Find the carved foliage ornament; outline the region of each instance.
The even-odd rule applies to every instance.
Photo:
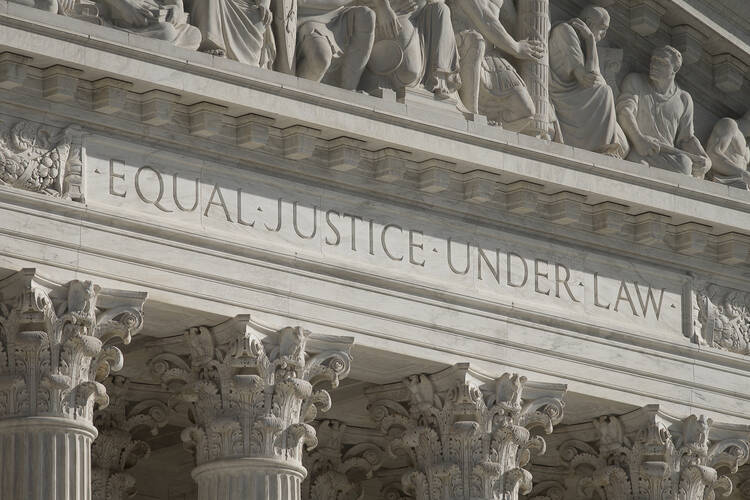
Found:
[[[724,473],[733,473],[748,460],[750,445],[746,439],[724,439],[714,443],[708,439],[712,420],[692,415],[679,424],[679,436],[673,436],[666,424],[658,415],[652,415],[648,423],[628,437],[624,431],[622,422],[615,416],[605,416],[593,421],[599,436],[598,443],[588,443],[573,438],[561,444],[559,451],[568,476],[574,480],[567,485],[576,489],[570,498],[610,500],[644,499],[655,500],[713,500],[718,490],[726,497],[732,490],[732,481]],[[565,486],[552,482],[536,487],[534,499],[568,496],[564,493]]]
[[[159,429],[167,424],[169,412],[165,404],[157,400],[144,400],[132,405],[126,398],[129,382],[125,377],[114,376],[107,379],[105,386],[110,397],[110,404],[105,408],[95,412],[94,423],[99,433],[92,446],[92,499],[97,500],[118,500],[128,498],[135,484],[135,478],[126,472],[140,460],[149,456],[150,450],[148,444],[143,441],[133,439],[132,432],[141,429],[149,429],[152,435],[156,435]]]
[[[352,445],[345,443],[346,425],[338,421],[322,420],[316,427],[320,445],[314,450],[304,456],[304,465],[308,472],[308,476],[302,486],[302,500],[362,500],[364,493],[361,480],[372,478],[373,472],[381,468],[387,452],[375,443],[362,441]]]
[[[350,367],[349,343],[311,356],[305,350],[311,332],[298,328],[285,328],[277,333],[278,344],[264,343],[250,327],[239,333],[229,344],[218,346],[211,329],[204,327],[194,327],[184,333],[192,354],[187,361],[175,355],[165,353],[157,356],[150,362],[151,370],[174,395],[172,405],[186,407],[190,418],[196,424],[183,431],[182,439],[195,454],[198,465],[217,459],[236,457],[262,457],[282,459],[301,464],[302,443],[313,449],[317,444],[315,429],[309,424],[320,411],[327,411],[331,404],[330,396],[323,386],[335,387],[348,374]]]
[[[750,355],[750,293],[723,287],[713,284],[706,284],[695,293],[695,298],[694,327],[693,340],[699,343],[741,354]]]
[[[403,382],[410,395],[408,403],[404,404],[391,399],[375,401],[370,407],[371,414],[386,434],[393,437],[389,445],[390,454],[406,453],[414,469],[402,477],[402,485],[405,493],[418,500],[441,500],[445,498],[466,500],[515,499],[531,490],[531,474],[524,468],[533,453],[545,453],[544,438],[531,434],[535,427],[549,434],[554,425],[562,419],[563,408],[562,393],[528,400],[523,395],[526,378],[507,373],[494,381],[491,391],[484,392],[478,382],[467,376],[458,376],[448,390],[438,390],[430,376],[416,374]]]
[[[34,269],[25,269],[5,280],[0,281],[0,417],[19,416],[52,416],[81,419],[91,424],[94,402],[105,408],[109,401],[105,388],[100,382],[106,378],[111,370],[120,370],[124,358],[114,342],[129,343],[132,335],[139,331],[143,323],[142,307],[147,294],[102,289],[88,281],[72,281],[61,288],[38,277]]]
[[[83,171],[83,154],[81,146],[81,132],[79,128],[71,126],[61,130],[25,120],[19,120],[10,126],[0,125],[0,184],[59,197],[82,201],[83,195],[81,188]]]

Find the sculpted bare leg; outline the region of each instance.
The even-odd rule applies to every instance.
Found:
[[[330,67],[333,59],[333,53],[329,42],[324,37],[310,36],[305,38],[299,48],[300,53],[302,56],[299,60],[297,69],[298,75],[303,78],[319,82],[324,76]]]
[[[466,107],[471,113],[479,113],[479,96],[480,74],[482,62],[485,56],[486,47],[486,43],[483,37],[477,31],[470,31],[457,34],[457,40],[461,64],[460,68],[461,86],[459,89],[459,96]]]

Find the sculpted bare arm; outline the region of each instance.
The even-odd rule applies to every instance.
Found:
[[[543,43],[535,40],[528,40],[516,41],[507,31],[499,19],[494,16],[487,4],[487,0],[462,0],[462,8],[464,12],[471,21],[475,29],[492,44],[511,55],[521,58],[541,58],[543,49]]]

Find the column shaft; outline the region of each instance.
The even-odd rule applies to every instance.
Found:
[[[300,500],[301,483],[306,475],[304,468],[296,467],[275,459],[266,459],[240,458],[214,461],[197,467],[192,474],[198,485],[198,500]]]
[[[77,425],[66,419],[38,417],[19,418],[0,421],[0,492],[0,498],[10,500],[91,500],[91,467],[90,454],[91,444],[96,435],[95,429],[89,425]]]

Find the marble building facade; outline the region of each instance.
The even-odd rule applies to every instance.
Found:
[[[0,500],[547,500],[701,500],[750,498],[750,71],[750,7],[742,0],[360,0],[0,0]]]

